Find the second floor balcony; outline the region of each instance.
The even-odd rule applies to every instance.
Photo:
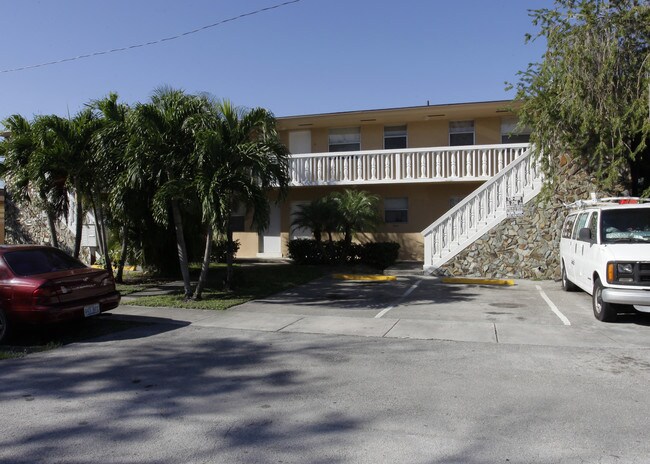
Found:
[[[485,181],[497,174],[510,163],[530,150],[530,143],[508,144],[418,148],[411,149],[293,154],[290,158],[291,186],[346,185],[451,182]]]

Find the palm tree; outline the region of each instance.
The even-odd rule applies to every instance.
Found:
[[[91,201],[96,219],[100,246],[105,257],[105,265],[112,273],[112,266],[107,241],[107,230],[104,212],[108,212],[110,216],[120,229],[122,236],[121,251],[115,280],[119,283],[123,282],[123,272],[127,254],[130,228],[131,224],[129,210],[135,208],[139,194],[127,185],[121,175],[124,171],[125,167],[123,156],[127,146],[128,134],[126,121],[129,110],[128,105],[119,103],[117,94],[111,93],[105,98],[93,101],[89,106],[96,112],[101,122],[101,128],[96,132],[93,144],[94,189],[91,195]]]
[[[332,240],[332,233],[337,230],[338,217],[337,204],[333,201],[331,197],[327,196],[312,201],[309,203],[299,206],[297,211],[293,215],[292,227],[306,228],[311,230],[317,243],[321,243],[323,232],[327,233],[330,243]]]
[[[129,133],[129,139],[125,154],[125,174],[129,187],[139,189],[149,185],[153,188],[152,211],[154,219],[160,224],[167,225],[170,209],[175,233],[179,263],[184,285],[185,298],[190,298],[192,294],[181,210],[182,203],[194,200],[195,148],[194,134],[190,128],[190,122],[207,111],[205,100],[178,90],[164,87],[155,90],[149,103],[136,105],[127,118],[127,129]]]
[[[70,119],[62,118],[55,115],[40,116],[35,122],[35,127],[40,135],[41,140],[47,141],[36,154],[43,158],[39,161],[39,175],[52,179],[52,187],[59,190],[55,194],[63,203],[59,209],[67,216],[68,204],[68,194],[75,197],[75,218],[76,226],[73,253],[74,258],[79,258],[81,244],[84,210],[84,196],[88,196],[93,188],[92,142],[95,132],[100,128],[100,123],[91,109],[86,108]]]
[[[337,205],[337,209],[339,213],[339,224],[340,230],[344,235],[344,244],[348,249],[352,241],[352,236],[356,233],[374,230],[380,222],[380,217],[378,209],[378,197],[365,191],[347,189],[342,192],[337,192],[332,195],[332,199]]]
[[[203,219],[207,227],[205,252],[201,275],[194,297],[199,299],[206,280],[213,232],[217,230],[227,237],[227,259],[226,290],[231,290],[233,283],[233,234],[229,218],[237,204],[243,204],[253,214],[252,224],[260,232],[268,226],[270,210],[269,190],[275,190],[280,198],[285,194],[289,184],[288,161],[288,150],[281,142],[275,127],[275,119],[270,112],[262,108],[248,110],[234,106],[229,100],[213,101],[204,96],[205,101],[210,103],[212,113],[210,117],[197,122],[196,127],[198,148],[196,185],[202,206]]]

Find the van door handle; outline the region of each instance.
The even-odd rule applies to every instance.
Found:
[[[575,265],[575,260],[572,259],[571,261],[571,265]]]

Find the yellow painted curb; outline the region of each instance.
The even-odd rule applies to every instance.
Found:
[[[492,285],[498,285],[511,286],[515,285],[514,280],[510,279],[498,279],[476,278],[445,277],[447,278],[442,278],[442,283],[463,284],[469,284]]]
[[[334,274],[333,277],[337,279],[345,280],[368,281],[394,281],[397,279],[396,276],[384,275],[369,275],[347,274]]]
[[[125,266],[124,269],[124,271],[131,272],[135,272],[136,270],[136,266]],[[93,264],[95,265],[91,265],[90,267],[97,269],[104,269],[104,267],[105,266]]]

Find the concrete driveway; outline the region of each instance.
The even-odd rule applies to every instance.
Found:
[[[249,302],[224,312],[180,310],[123,306],[113,312],[124,317],[147,317],[170,318],[200,326],[281,332],[347,335],[392,338],[428,339],[508,344],[597,347],[650,347],[650,317],[643,315],[623,315],[617,324],[603,324],[593,317],[590,296],[583,292],[563,292],[557,282],[520,280],[513,286],[445,284],[436,278],[413,276],[386,282],[360,282],[324,278],[265,299]]]

